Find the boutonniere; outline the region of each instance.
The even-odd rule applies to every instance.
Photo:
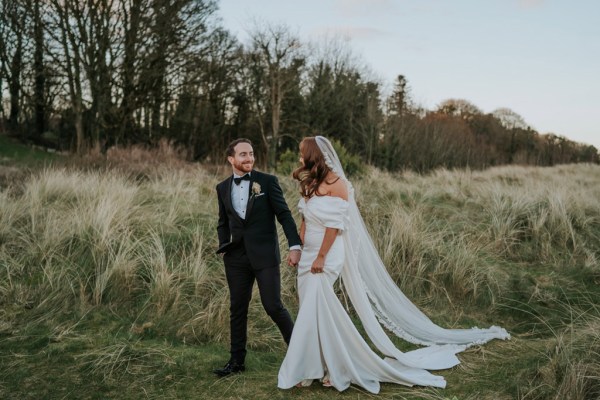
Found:
[[[256,196],[262,194],[261,189],[261,185],[257,182],[253,182],[252,187],[252,194]]]

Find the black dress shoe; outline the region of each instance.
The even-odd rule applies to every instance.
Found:
[[[214,373],[220,377],[224,377],[234,373],[244,372],[245,371],[245,367],[243,364],[239,364],[235,362],[230,361],[222,368],[218,369],[214,369],[213,372]]]

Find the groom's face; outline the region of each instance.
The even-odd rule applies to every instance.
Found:
[[[252,146],[250,144],[243,142],[237,144],[234,148],[235,153],[233,156],[229,156],[228,160],[232,166],[235,173],[239,175],[242,175],[251,171],[253,167],[254,163],[254,155]]]

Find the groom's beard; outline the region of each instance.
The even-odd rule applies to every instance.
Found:
[[[239,171],[246,173],[251,172],[253,167],[254,162],[252,161],[248,161],[244,162],[235,162],[233,163],[233,167]]]

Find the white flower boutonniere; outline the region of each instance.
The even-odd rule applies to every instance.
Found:
[[[253,182],[252,187],[252,194],[256,196],[262,194],[261,189],[261,185],[257,182]]]

